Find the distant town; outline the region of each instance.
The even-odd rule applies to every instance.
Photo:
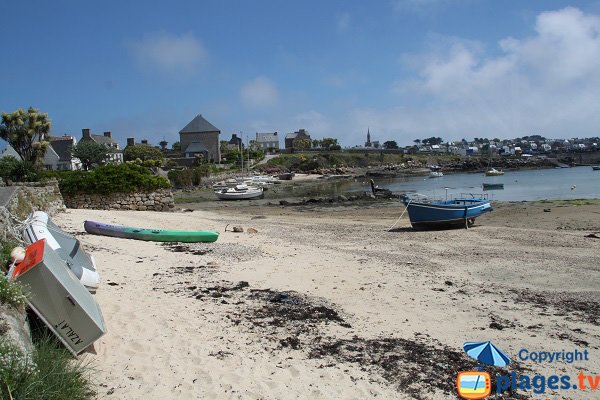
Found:
[[[81,162],[73,156],[71,150],[77,143],[92,142],[104,145],[110,149],[109,163],[124,163],[123,153],[127,147],[138,146],[148,146],[160,150],[170,166],[191,167],[200,158],[206,162],[216,164],[226,161],[226,155],[233,151],[250,150],[261,151],[265,154],[273,154],[318,151],[378,152],[414,155],[419,154],[471,156],[487,156],[546,157],[559,154],[595,152],[600,150],[600,137],[582,138],[549,138],[536,134],[510,139],[476,137],[472,140],[445,141],[440,137],[416,139],[408,146],[399,146],[395,140],[374,140],[376,135],[371,133],[370,127],[365,133],[365,142],[355,146],[342,148],[335,137],[312,138],[310,133],[305,129],[285,134],[282,141],[278,132],[256,132],[255,137],[245,144],[241,134],[233,133],[229,139],[222,140],[222,135],[219,129],[199,114],[179,131],[179,141],[172,143],[163,140],[156,144],[150,143],[147,139],[127,138],[126,146],[122,150],[119,144],[113,137],[112,132],[94,133],[88,128],[84,128],[79,139],[72,135],[52,136],[45,154],[43,163],[46,170],[76,170],[82,168]],[[19,155],[8,145],[1,154],[0,158],[8,156],[19,158]]]

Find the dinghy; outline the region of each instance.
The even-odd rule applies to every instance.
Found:
[[[482,214],[493,210],[489,201],[485,198],[468,198],[462,197],[441,201],[416,201],[412,199],[407,195],[401,195],[401,199],[406,206],[411,224],[415,230],[440,229],[462,227],[467,227],[473,224],[476,217]]]
[[[91,293],[95,293],[100,283],[100,277],[97,271],[94,258],[83,250],[80,241],[73,236],[65,232],[52,222],[48,214],[41,211],[34,211],[29,217],[21,233],[25,242],[30,245],[40,240],[45,239],[49,247],[55,251],[73,273],[80,281]]]
[[[200,242],[215,242],[218,238],[219,234],[217,232],[205,230],[192,230],[188,231],[180,230],[170,230],[154,229],[138,228],[116,225],[112,225],[99,222],[89,221],[84,221],[84,227],[87,232],[91,234],[148,241],[171,242],[185,242],[189,243]]]

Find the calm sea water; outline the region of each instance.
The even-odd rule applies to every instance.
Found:
[[[387,180],[376,180],[376,184],[380,187],[387,188],[395,192],[415,192],[432,197],[445,197],[447,187],[448,194],[471,193],[485,193],[489,195],[490,199],[504,201],[578,199],[600,198],[600,171],[594,171],[590,166],[583,167],[531,170],[506,171],[503,176],[487,177],[482,173],[467,173],[447,174],[439,178],[419,177],[398,178]],[[504,189],[483,191],[481,183],[504,183]],[[364,190],[364,184],[361,189]]]

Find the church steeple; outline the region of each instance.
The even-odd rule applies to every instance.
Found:
[[[370,133],[370,129],[368,128],[367,136],[367,140],[365,144],[365,147],[370,147],[372,146],[371,141]]]

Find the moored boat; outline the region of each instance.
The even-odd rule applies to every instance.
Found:
[[[598,166],[592,166],[592,168],[593,170],[600,171],[600,165]]]
[[[294,173],[281,173],[283,174],[279,174],[278,177],[279,180],[292,180],[293,176],[294,178]]]
[[[217,197],[222,200],[245,200],[256,199],[260,198],[264,196],[264,192],[262,187],[250,187],[244,184],[240,185],[236,185],[235,187],[226,189],[218,190],[214,192]]]
[[[214,242],[218,239],[219,233],[207,230],[173,230],[155,229],[137,228],[117,225],[113,225],[92,221],[84,221],[84,227],[86,232],[97,235],[109,236],[113,237],[133,239],[149,241],[170,242],[185,242],[189,243],[202,242]]]
[[[441,177],[444,175],[441,171],[441,166],[437,165],[432,165],[434,166],[430,166],[430,177],[433,178],[437,177]]]
[[[500,190],[504,189],[504,184],[502,183],[482,183],[482,187],[484,191],[487,190]]]
[[[425,202],[426,201],[415,201],[406,195],[402,195],[401,198],[406,206],[411,224],[415,230],[440,229],[446,228],[467,227],[473,224],[476,217],[486,212],[493,211],[490,202],[485,198],[472,198],[460,197],[449,200]]]
[[[502,170],[498,170],[492,167],[486,171],[485,174],[487,176],[499,176],[504,175],[504,172]]]

